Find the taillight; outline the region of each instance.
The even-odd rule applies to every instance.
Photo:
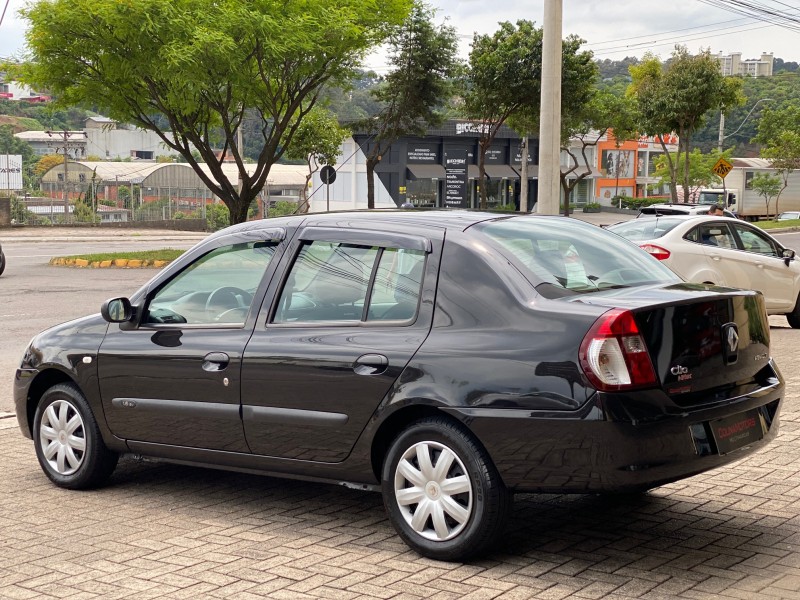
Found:
[[[603,391],[624,391],[640,388],[654,386],[658,381],[646,346],[631,312],[623,309],[612,309],[601,316],[593,325],[582,341],[579,353],[580,364],[586,376],[597,389]]]
[[[647,252],[659,260],[664,260],[670,257],[671,253],[666,249],[656,245],[650,244],[643,244],[639,246]]]

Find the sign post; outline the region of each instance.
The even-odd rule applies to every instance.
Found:
[[[728,197],[725,179],[732,169],[733,165],[721,156],[712,168],[713,172],[723,180],[723,207],[728,209]]]
[[[329,192],[330,184],[334,183],[336,176],[336,171],[334,167],[330,165],[326,165],[321,168],[320,173],[320,178],[322,182],[326,185],[326,211],[330,211],[329,200]]]

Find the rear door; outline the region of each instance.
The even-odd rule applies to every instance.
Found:
[[[308,227],[302,230],[280,266],[284,276],[275,282],[267,296],[275,300],[265,304],[243,358],[242,383],[242,412],[247,443],[253,453],[276,457],[337,463],[346,457],[382,399],[430,331],[443,233],[437,232],[423,236],[411,231],[382,232]]]

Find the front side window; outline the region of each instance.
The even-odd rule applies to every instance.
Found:
[[[774,243],[768,238],[759,232],[748,227],[736,224],[735,227],[742,243],[742,247],[745,251],[770,256],[780,256],[780,252]]]
[[[149,302],[146,308],[143,323],[149,324],[226,325],[243,324],[251,306],[257,288],[275,252],[276,244],[272,242],[247,242],[220,247],[198,259],[161,288]]]
[[[314,240],[303,245],[293,265],[279,298],[273,323],[340,322],[407,321],[416,315],[421,285],[425,253],[421,251],[402,249],[373,247]]]

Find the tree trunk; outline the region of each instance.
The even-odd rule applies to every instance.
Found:
[[[659,135],[658,139],[663,151],[666,160],[670,175],[669,185],[671,202],[676,203],[678,202],[677,191],[677,169],[663,139],[663,136]],[[679,151],[675,163],[680,159],[680,144],[679,146]]]
[[[689,139],[687,135],[684,142],[684,136],[681,136],[680,143],[684,145],[684,167],[683,180],[684,198],[684,202],[690,202],[692,199],[690,195],[689,174],[690,161],[689,150]]]
[[[560,173],[561,186],[564,193],[564,216],[569,217],[570,213],[569,210],[571,193],[577,183],[570,185],[567,180],[565,173]]]
[[[235,197],[225,203],[229,209],[231,225],[242,223],[247,221],[250,202],[252,198],[247,199],[240,197]]]
[[[520,203],[519,210],[524,213],[528,213],[528,158],[529,154],[528,147],[528,134],[526,134],[522,140],[520,150],[521,148],[520,199]]]
[[[374,209],[375,205],[374,190],[375,192],[374,179],[375,166],[377,165],[378,159],[372,156],[368,156],[366,159],[367,194],[367,209]]]
[[[479,143],[479,178],[478,182],[480,194],[480,209],[485,211],[488,207],[488,196],[486,187],[485,162],[485,155],[491,140],[487,140],[485,144],[483,138]]]

